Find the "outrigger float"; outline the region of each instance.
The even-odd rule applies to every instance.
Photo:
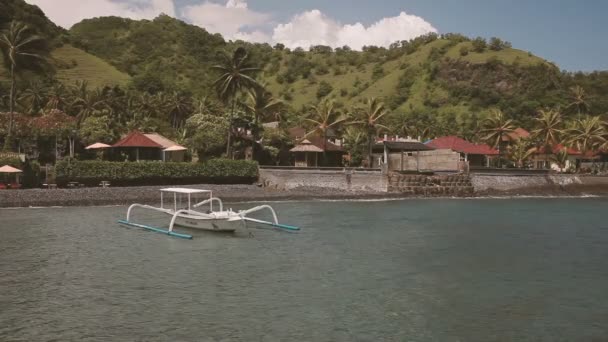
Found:
[[[192,239],[192,235],[181,233],[174,231],[175,225],[179,226],[216,232],[235,232],[238,227],[247,227],[247,222],[251,222],[256,224],[267,225],[280,229],[291,231],[298,231],[298,227],[282,224],[279,223],[276,213],[272,207],[268,205],[261,205],[246,210],[234,211],[232,209],[224,210],[223,203],[220,198],[214,197],[212,190],[206,190],[186,188],[166,188],[160,190],[161,196],[161,206],[157,207],[135,203],[128,208],[126,220],[119,220],[118,222],[125,225],[141,228],[151,231],[165,234],[176,237],[188,239]],[[139,208],[151,210],[164,213],[172,217],[168,229],[159,228],[137,223],[131,221],[132,212],[134,208]],[[247,215],[257,212],[267,210],[271,212],[273,221],[266,221],[249,217]],[[173,194],[173,208],[165,208],[164,203],[164,194]],[[208,195],[208,198],[200,202],[193,204],[193,196],[202,194]],[[187,206],[180,209],[181,199],[184,194],[187,198]],[[205,212],[194,210],[208,204],[209,209]],[[214,211],[214,202],[217,203],[218,211]]]

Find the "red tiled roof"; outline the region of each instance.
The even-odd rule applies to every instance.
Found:
[[[490,147],[490,146],[482,144],[474,144],[456,136],[447,136],[443,137],[437,138],[426,143],[427,145],[436,149],[450,149],[457,152],[462,153],[470,154],[491,155],[497,155],[499,154],[497,150]]]
[[[551,153],[555,154],[559,152],[564,149],[566,149],[569,155],[581,155],[581,152],[576,149],[570,147],[566,147],[560,144],[553,146],[553,152]],[[545,154],[545,149],[546,148],[542,147],[537,150],[537,154]]]
[[[113,145],[112,147],[145,147],[158,148],[162,148],[162,146],[143,134],[138,131],[132,131],[125,137]]]

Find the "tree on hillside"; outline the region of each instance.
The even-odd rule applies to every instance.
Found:
[[[503,112],[498,109],[494,109],[491,114],[491,116],[483,121],[480,133],[484,134],[481,139],[493,147],[498,149],[499,153],[499,166],[501,165],[500,159],[502,155],[502,141],[508,134],[514,131],[515,127],[512,120],[507,118]]]
[[[553,148],[561,142],[561,136],[563,132],[563,122],[561,117],[561,113],[557,110],[553,110],[549,109],[545,110],[540,109],[539,112],[539,117],[535,118],[536,124],[536,128],[531,131],[533,137],[548,151],[552,151]]]
[[[366,100],[366,107],[362,110],[355,110],[352,115],[352,119],[351,123],[360,127],[366,133],[368,145],[367,154],[369,165],[372,165],[373,158],[372,154],[372,150],[376,135],[377,135],[380,130],[388,130],[388,127],[380,123],[385,120],[388,113],[383,103],[374,98],[370,98]]]
[[[589,106],[588,99],[586,92],[581,86],[577,85],[570,88],[570,99],[571,101],[567,108],[575,107],[577,111],[578,115],[578,119],[581,119],[581,113],[585,113],[589,110]]]
[[[27,25],[19,22],[13,21],[7,30],[0,35],[0,48],[3,55],[3,60],[10,73],[11,84],[9,102],[9,125],[4,147],[5,150],[11,147],[12,130],[16,98],[17,74],[23,70],[40,69],[46,65],[46,58],[49,52],[45,39],[33,33]]]
[[[213,69],[218,70],[221,74],[214,84],[219,98],[225,103],[231,102],[231,107],[226,148],[227,157],[231,158],[231,145],[232,125],[236,104],[236,98],[241,91],[260,86],[253,76],[261,70],[252,65],[248,59],[248,53],[244,48],[239,47],[230,55],[226,53],[223,54],[221,63],[212,67]]]
[[[330,99],[324,99],[317,105],[311,107],[312,111],[309,117],[305,119],[305,120],[313,125],[313,129],[304,136],[307,137],[314,135],[318,135],[322,138],[323,146],[323,162],[325,165],[326,159],[327,137],[328,130],[337,128],[337,126],[345,122],[347,119],[334,110],[334,102]]]

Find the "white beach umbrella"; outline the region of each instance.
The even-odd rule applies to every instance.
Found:
[[[0,167],[0,173],[22,173],[22,170],[20,170],[11,166],[7,165],[3,165],[5,166]]]
[[[87,150],[96,149],[102,149],[109,148],[112,146],[102,143],[98,143],[100,142],[96,143],[95,143],[84,148]]]

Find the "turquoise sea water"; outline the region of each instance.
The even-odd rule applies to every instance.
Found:
[[[608,341],[608,199],[431,200],[374,202],[295,202],[273,203],[282,221],[303,227],[297,234],[268,230],[252,230],[253,234],[221,235],[193,231],[194,240],[182,240],[117,225],[115,221],[125,216],[126,207],[0,209],[0,341],[497,341]],[[167,224],[164,216],[136,213],[135,220],[156,225]],[[235,209],[254,204],[238,204]]]

